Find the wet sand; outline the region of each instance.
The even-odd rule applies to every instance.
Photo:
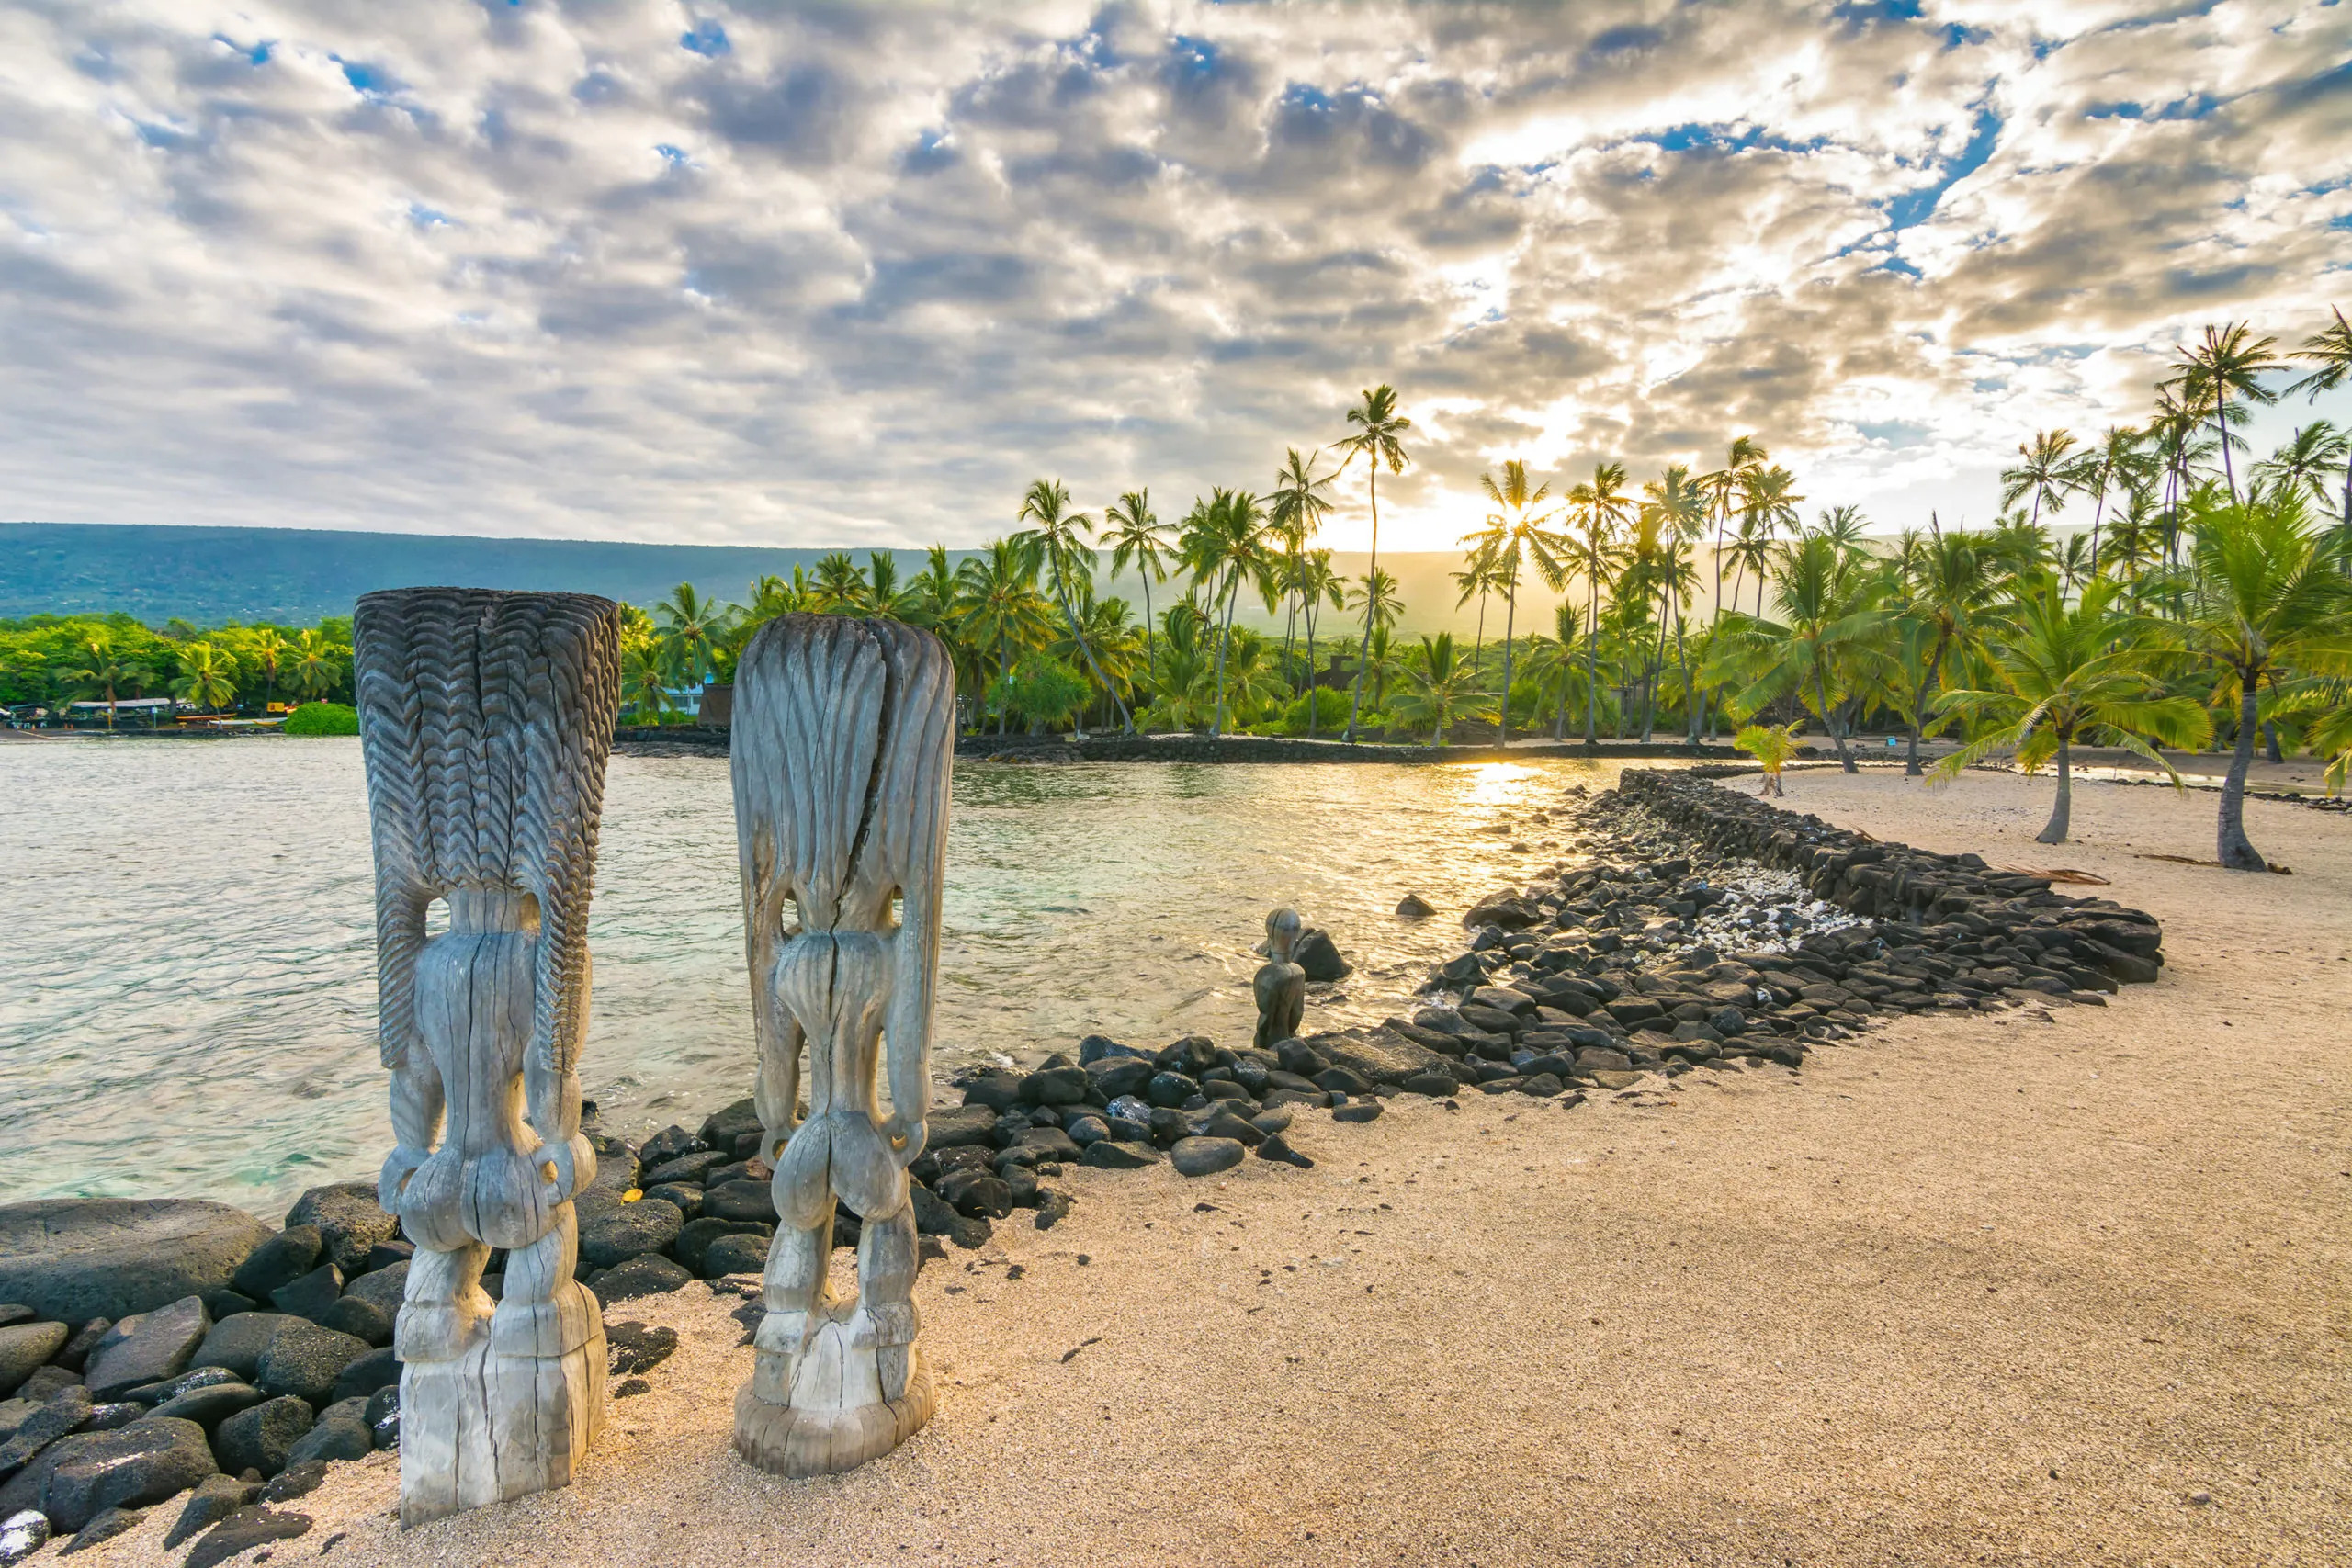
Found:
[[[1700,1073],[1569,1111],[1517,1097],[1465,1096],[1458,1111],[1408,1096],[1369,1127],[1304,1119],[1295,1141],[1322,1162],[1307,1173],[1255,1162],[1210,1181],[1075,1170],[1076,1213],[1048,1234],[1015,1216],[987,1250],[926,1267],[918,1292],[943,1400],[933,1425],[892,1456],[847,1477],[790,1483],[751,1472],[728,1451],[731,1397],[751,1362],[725,1297],[696,1285],[612,1314],[677,1326],[684,1344],[613,1421],[573,1488],[401,1533],[392,1455],[342,1467],[301,1507],[317,1524],[270,1561],[453,1564],[1029,1563],[2333,1563],[2351,1561],[2352,1147],[2344,1021],[2352,996],[2352,823],[2282,804],[2249,807],[2255,842],[2298,874],[2255,876],[2136,857],[2211,854],[2212,796],[2089,784],[2077,787],[2075,843],[2039,847],[2049,783],[1978,773],[1930,792],[1891,773],[1791,774],[1786,807],[1886,837],[2016,866],[2083,868],[2165,922],[2165,977],[2094,1007],[1901,1020],[1792,1072]],[[154,1563],[175,1505],[77,1562]]]

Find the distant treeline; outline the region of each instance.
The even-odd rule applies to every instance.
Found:
[[[310,626],[229,624],[206,630],[176,617],[153,628],[127,613],[102,615],[39,615],[0,622],[0,705],[58,710],[77,700],[111,704],[132,698],[167,696],[208,712],[264,712],[271,701],[352,700],[352,621],[347,615],[327,617]]]

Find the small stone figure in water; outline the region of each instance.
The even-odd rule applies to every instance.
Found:
[[[1299,914],[1283,907],[1272,912],[1266,920],[1267,939],[1261,950],[1268,955],[1268,961],[1257,973],[1252,983],[1259,1016],[1253,1044],[1261,1050],[1272,1049],[1276,1043],[1296,1036],[1303,1017],[1306,980],[1304,969],[1293,960],[1293,952],[1305,929]]]

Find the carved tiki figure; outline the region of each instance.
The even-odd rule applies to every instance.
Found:
[[[1271,912],[1266,920],[1267,938],[1261,949],[1269,961],[1258,970],[1252,983],[1259,1016],[1253,1042],[1257,1049],[1270,1050],[1278,1043],[1296,1036],[1303,1017],[1306,980],[1304,969],[1293,960],[1293,953],[1305,930],[1301,918],[1292,908],[1281,908]]]
[[[794,1477],[847,1470],[889,1451],[928,1422],[936,1394],[916,1343],[917,1234],[905,1169],[923,1150],[955,704],[953,664],[937,637],[897,622],[794,614],[769,622],[752,639],[737,665],[731,758],[759,1072],[756,1097],[779,1222],[767,1263],[753,1375],[736,1400],[735,1448],[755,1466]],[[837,1296],[827,1284],[837,1198],[862,1220],[854,1294]],[[886,1051],[890,1109],[886,1119],[876,1102],[877,1075]],[[803,1042],[808,1061],[807,1119],[797,1121]]]
[[[580,1131],[578,1058],[588,1015],[590,964],[585,942],[604,775],[619,701],[619,606],[601,597],[417,588],[365,595],[355,614],[356,686],[370,802],[377,880],[380,1036],[397,1145],[383,1166],[379,1194],[416,1247],[396,1328],[402,1416],[401,1518],[405,1526],[566,1483],[603,1419],[606,1353],[598,1302],[574,1280],[579,1240],[571,1197],[595,1177],[595,1154]],[[479,1283],[492,1247],[506,1249],[503,1299],[494,1306]],[[446,901],[447,930],[427,938],[428,908]]]

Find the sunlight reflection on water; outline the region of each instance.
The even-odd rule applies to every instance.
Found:
[[[272,1212],[309,1184],[372,1174],[389,1140],[373,1030],[372,870],[356,740],[82,740],[1,746],[0,1093],[11,1135],[0,1144],[0,1201],[48,1195],[209,1195]],[[1229,1041],[1251,1027],[1249,985],[1267,909],[1286,901],[1331,931],[1358,973],[1309,997],[1311,1025],[1374,1021],[1401,1009],[1430,962],[1462,944],[1458,914],[1477,895],[1552,863],[1566,835],[1528,819],[1574,781],[1606,784],[1617,764],[1550,761],[1446,765],[957,765],[936,1032],[938,1077],[979,1056],[1033,1059],[1094,1032],[1152,1045],[1196,1030]],[[725,760],[618,757],[612,763],[590,936],[595,981],[582,1077],[611,1128],[633,1131],[686,1120],[749,1092],[752,1070],[730,796]],[[1405,891],[1418,891],[1442,912],[1418,926],[1392,914]]]

